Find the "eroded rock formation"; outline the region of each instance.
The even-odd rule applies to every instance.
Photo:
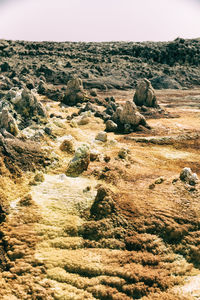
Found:
[[[136,92],[135,92],[133,100],[137,106],[156,107],[158,106],[157,101],[154,90],[149,80],[145,78],[139,82],[136,88]]]
[[[86,94],[84,91],[82,81],[80,78],[74,78],[68,81],[66,91],[63,98],[62,102],[68,105],[72,105],[71,106],[75,105],[79,102],[84,102],[86,99]]]

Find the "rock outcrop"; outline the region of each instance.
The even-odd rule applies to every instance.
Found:
[[[132,102],[133,101],[127,100],[123,107],[118,107],[112,118],[114,122],[118,125],[118,130],[127,133],[132,132],[137,130],[140,125],[150,129],[149,125],[148,125],[144,116],[138,112],[136,105]]]
[[[46,112],[44,108],[40,102],[37,99],[34,93],[29,91],[28,89],[23,89],[23,90],[18,93],[20,94],[16,94],[16,96],[11,100],[14,105],[16,111],[21,115],[25,117],[31,117],[39,115],[43,117],[47,116],[46,115]]]
[[[69,80],[67,84],[66,92],[65,93],[62,101],[64,104],[72,106],[77,104],[78,103],[83,102],[87,99],[86,94],[84,91],[83,87],[82,80],[78,78],[74,78],[70,80]]]
[[[66,174],[67,176],[76,177],[80,175],[83,171],[87,170],[90,161],[90,157],[89,148],[87,145],[84,144],[77,149],[73,158],[69,163],[67,167]]]
[[[182,181],[187,183],[193,186],[197,184],[198,182],[198,177],[196,173],[192,173],[191,169],[186,167],[184,168],[183,169],[180,174],[180,178]]]
[[[114,213],[115,209],[114,200],[113,200],[111,191],[109,189],[102,186],[98,188],[97,194],[95,200],[92,206],[90,211],[91,215],[94,219],[99,220],[105,218],[113,213]]]
[[[136,89],[133,100],[136,105],[139,106],[153,107],[157,107],[158,106],[154,90],[149,80],[145,78],[146,79],[144,79],[140,81],[139,82]]]
[[[8,132],[15,136],[19,133],[19,130],[16,121],[6,108],[4,108],[0,114],[0,128],[4,129]]]
[[[10,112],[9,119],[10,119],[12,115],[12,119],[11,126],[15,128],[13,132],[16,132],[16,127],[14,124],[15,119],[17,119],[17,123],[20,130],[23,129],[31,124],[33,120],[39,123],[41,119],[45,119],[47,115],[46,111],[44,107],[40,101],[38,101],[36,94],[32,91],[29,90],[25,88],[24,89],[12,88],[6,95],[3,99],[1,105],[2,108],[6,107],[9,111]],[[9,132],[11,132],[10,129]]]

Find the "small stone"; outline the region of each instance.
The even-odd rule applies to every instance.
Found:
[[[50,127],[45,127],[44,130],[46,134],[51,135],[52,135],[52,128]]]
[[[190,168],[184,167],[186,168],[183,168],[180,174],[180,178],[182,181],[186,181],[192,176],[192,172]]]
[[[155,184],[162,184],[164,182],[164,178],[163,177],[159,177],[161,178],[157,178],[155,181]]]
[[[41,172],[37,172],[34,177],[34,180],[37,182],[44,182],[45,178],[44,179],[44,174]]]
[[[76,121],[72,120],[70,123],[70,126],[73,128],[78,128],[78,125]]]
[[[104,160],[107,164],[111,159],[111,157],[107,155],[104,157]]]
[[[76,123],[79,125],[87,125],[90,121],[90,119],[86,116],[85,116],[81,117],[81,119]]]
[[[90,161],[94,161],[99,159],[99,157],[100,153],[97,151],[94,150],[90,152]]]
[[[106,124],[106,131],[109,132],[113,132],[117,131],[118,126],[117,125],[116,123],[111,120],[107,120],[105,124]]]
[[[184,168],[183,168],[180,174],[180,179],[185,182],[188,183],[193,186],[197,184],[198,182],[198,177],[196,173],[192,173],[191,169],[186,167]]]
[[[60,150],[64,152],[66,152],[70,154],[74,154],[75,150],[75,148],[72,138],[68,138],[70,139],[65,139],[60,146]]]
[[[94,89],[90,91],[90,94],[92,97],[96,97],[97,95],[97,93],[95,89]]]
[[[29,195],[26,195],[22,198],[20,199],[19,204],[22,206],[29,206],[33,205],[34,202],[33,201],[31,194],[27,194]]]
[[[196,173],[193,173],[189,180],[189,184],[193,186],[197,184],[198,182],[198,177]]]
[[[126,159],[128,154],[129,150],[125,148],[121,148],[118,153],[118,157],[122,159]]]
[[[67,176],[76,177],[80,175],[83,171],[87,170],[90,161],[90,157],[89,148],[86,144],[84,144],[78,148],[75,153],[74,157],[69,163],[67,167],[66,174]]]
[[[174,184],[180,179],[176,178],[175,178],[172,180],[172,184]]]
[[[102,131],[103,132],[99,132],[95,138],[95,140],[100,140],[98,141],[106,142],[107,140],[107,133]]]
[[[88,186],[82,191],[85,193],[90,191],[92,189],[90,188],[92,187]]]
[[[153,183],[149,185],[149,189],[151,189],[151,190],[155,188],[155,184]]]

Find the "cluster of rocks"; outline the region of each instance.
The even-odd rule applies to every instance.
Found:
[[[42,119],[46,118],[47,114],[45,109],[41,103],[37,99],[36,94],[32,91],[27,90],[29,89],[22,89],[14,88],[10,90],[6,94],[1,101],[0,106],[0,125],[1,131],[3,130],[15,136],[18,136],[19,131],[30,125],[33,121],[38,122]]]
[[[191,169],[187,167],[183,168],[183,169],[180,174],[180,179],[184,182],[188,184],[193,186],[197,184],[199,182],[198,177],[196,173],[192,173]]]
[[[143,130],[143,127],[150,129],[150,126],[148,125],[144,116],[138,112],[137,108],[133,101],[128,100],[123,106],[118,106],[114,114],[112,115],[111,120],[106,121],[106,131],[117,131],[121,132],[128,133],[139,130]]]
[[[161,109],[157,101],[154,89],[152,87],[150,82],[146,79],[139,81],[137,86],[135,94],[132,101],[128,100],[122,106],[117,104],[114,97],[106,98],[104,104],[105,110],[100,112],[97,106],[89,102],[83,107],[79,110],[79,114],[80,114],[86,111],[90,111],[93,112],[95,117],[99,117],[104,120],[106,127],[106,132],[114,132],[129,133],[134,131],[138,131],[145,130],[150,128],[145,118],[141,112],[147,112],[149,111],[159,113]]]

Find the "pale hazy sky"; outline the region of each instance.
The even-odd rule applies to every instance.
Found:
[[[128,41],[165,41],[172,40],[178,37],[189,38],[200,37],[200,0],[0,0],[0,38],[7,39],[29,40],[66,41],[117,41],[121,40]]]

